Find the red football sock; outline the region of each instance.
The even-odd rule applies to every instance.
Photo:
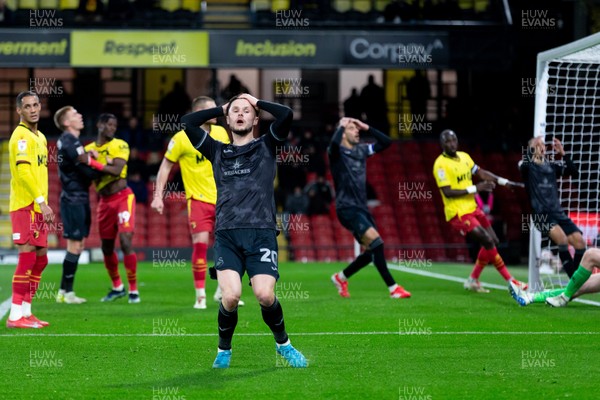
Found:
[[[12,304],[21,305],[26,296],[29,297],[29,276],[36,262],[36,256],[35,252],[23,252],[18,254],[18,261],[12,282]]]
[[[104,263],[109,275],[111,280],[112,280],[113,288],[119,287],[122,283],[119,273],[118,268],[119,261],[116,252],[114,252],[109,255],[104,255]]]
[[[31,303],[31,299],[33,299],[38,289],[41,278],[42,273],[46,267],[48,263],[48,258],[46,254],[42,256],[37,256],[33,268],[29,277],[29,293],[24,297],[24,301]]]
[[[498,250],[495,247],[487,252],[490,254],[490,260],[494,265],[498,271],[502,276],[507,281],[511,279],[512,277],[510,273],[507,269],[503,260],[497,251]]]
[[[127,279],[129,284],[129,292],[137,292],[137,258],[136,253],[132,253],[128,255],[124,255],[124,263],[127,275]]]
[[[208,245],[204,243],[193,243],[192,264],[192,269],[194,280],[194,285],[196,289],[205,289],[206,273],[207,266],[206,257]]]
[[[481,273],[485,267],[488,263],[488,261],[487,257],[488,257],[486,249],[482,246],[478,254],[475,265],[470,276],[472,278],[478,280],[481,274]]]

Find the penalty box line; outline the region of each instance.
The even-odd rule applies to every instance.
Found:
[[[293,336],[387,336],[391,335],[406,336],[446,336],[450,335],[463,336],[485,336],[538,335],[600,335],[600,332],[544,332],[540,331],[536,332],[528,332],[520,331],[510,332],[492,331],[488,332],[468,331],[459,332],[445,331],[438,332],[432,331],[425,334],[416,332],[410,333],[384,331],[378,332],[309,332],[293,333]],[[68,337],[78,338],[87,337],[99,337],[103,338],[122,337],[209,337],[218,337],[217,333],[199,333],[177,334],[156,334],[134,333],[130,334],[122,333],[43,333],[6,334],[0,334],[0,337],[11,337],[15,338],[30,337],[59,337],[63,338]],[[273,336],[272,333],[238,333],[234,336],[259,337]]]
[[[423,270],[405,267],[401,265],[397,265],[389,263],[388,268],[394,270],[413,274],[442,280],[464,283],[465,279],[449,275],[442,274]],[[506,286],[491,283],[481,282],[482,286],[489,288],[501,290],[508,291],[508,287]],[[600,302],[585,299],[577,298],[572,301],[595,306],[600,306]]]

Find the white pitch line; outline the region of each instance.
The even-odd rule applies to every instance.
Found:
[[[11,305],[12,297],[10,297],[0,304],[0,320],[4,318],[4,317],[10,310]]]
[[[455,282],[464,283],[465,279],[449,275],[437,273],[416,269],[400,266],[402,265],[388,264],[388,268],[399,271],[403,272],[410,273],[417,275]],[[481,282],[481,285],[485,287],[490,288],[501,290],[508,291],[507,286],[495,284],[491,283]],[[600,306],[600,302],[584,299],[577,298],[572,301],[590,305]]]
[[[527,335],[600,335],[600,332],[545,332],[540,331],[536,332],[526,332],[522,331],[510,332],[492,331],[488,332],[468,331],[459,332],[445,331],[438,332],[432,331],[427,333],[411,332],[386,331],[374,332],[314,332],[292,333],[293,337],[300,336],[384,336],[388,335],[413,336],[448,335],[465,336],[478,335],[476,336]],[[218,337],[216,333],[165,334],[154,334],[136,333],[132,334],[92,333],[50,333],[46,334],[42,333],[37,334],[33,333],[28,333],[24,334],[0,334],[0,337],[11,337],[15,338],[30,337],[72,337],[76,338],[87,337],[104,337],[108,338],[113,337]],[[236,333],[236,336],[242,336],[253,337],[272,336],[272,333]]]

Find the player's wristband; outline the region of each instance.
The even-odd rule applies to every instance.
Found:
[[[509,181],[509,180],[505,178],[500,178],[500,176],[497,180],[498,185],[503,186],[507,185]]]
[[[467,193],[472,194],[476,193],[477,191],[477,187],[474,185],[470,186],[466,188]]]
[[[36,198],[35,197],[35,202],[38,204],[44,203],[45,201],[45,200],[44,196],[40,196]]]
[[[105,165],[92,158],[90,158],[89,162],[89,166],[94,169],[101,171],[105,168]]]

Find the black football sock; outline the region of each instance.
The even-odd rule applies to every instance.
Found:
[[[282,308],[277,298],[276,297],[274,303],[270,306],[266,307],[261,305],[261,310],[263,319],[273,333],[275,340],[278,344],[282,344],[288,341],[288,336],[285,330],[285,326],[283,312]]]
[[[369,250],[367,250],[361,254],[351,263],[343,270],[343,274],[347,279],[369,264],[373,258],[373,253]]]
[[[394,279],[390,273],[385,258],[383,240],[381,243],[374,248],[370,249],[373,253],[373,260],[376,267],[381,276],[388,287],[392,286],[396,283]]]
[[[574,270],[575,270],[580,266],[581,262],[581,261],[586,250],[585,248],[583,249],[575,249],[575,253],[573,259],[574,259],[573,264]]]
[[[231,311],[227,311],[221,302],[219,308],[218,321],[219,339],[219,343],[218,348],[222,350],[230,350],[233,334],[238,321],[238,311],[237,307]]]
[[[67,253],[63,262],[63,271],[61,283],[61,289],[65,290],[65,292],[73,292],[73,287],[75,275],[77,268],[80,255],[68,252]]]
[[[559,256],[563,267],[564,272],[571,278],[576,268],[574,264],[574,261],[568,249],[568,245],[558,245]]]

